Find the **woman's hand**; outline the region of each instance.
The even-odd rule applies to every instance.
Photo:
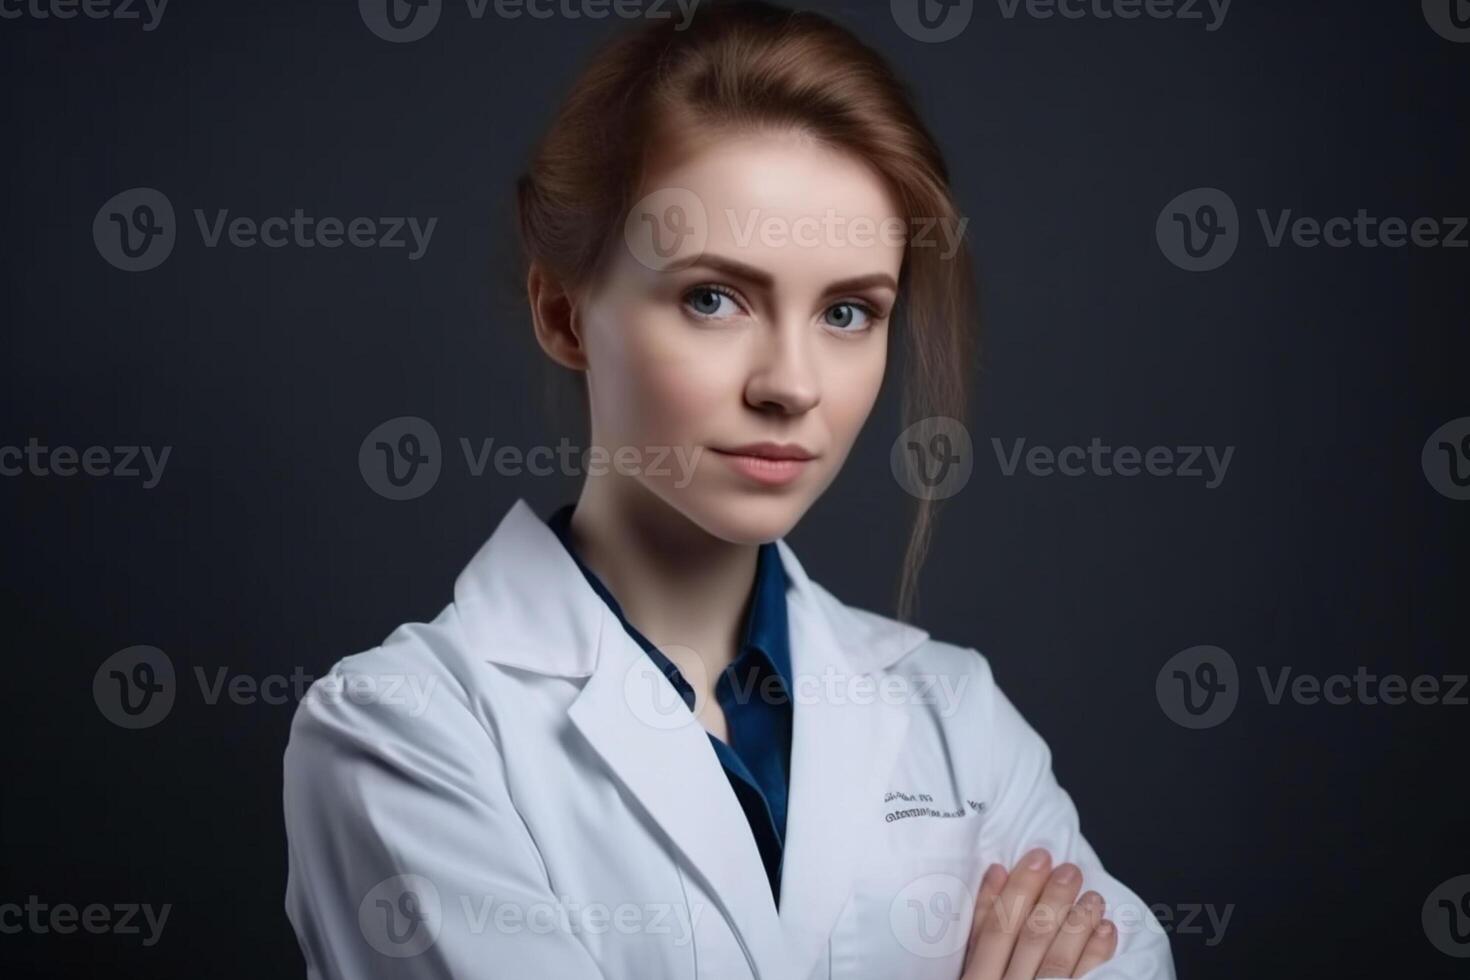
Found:
[[[998,864],[988,868],[978,896],[962,980],[1031,980],[1078,977],[1109,959],[1117,948],[1117,929],[1103,917],[1104,900],[1093,890],[1076,899],[1081,885],[1081,871],[1069,862],[1052,869],[1050,853],[1040,848],[1026,854],[1010,873]]]

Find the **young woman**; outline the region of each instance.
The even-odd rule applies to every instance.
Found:
[[[453,600],[433,623],[403,625],[374,650],[341,661],[301,705],[286,753],[284,804],[290,843],[287,907],[313,977],[676,978],[1006,980],[1079,976],[1165,980],[1174,976],[1166,936],[1140,900],[1106,872],[1079,831],[1076,810],[1051,773],[1048,748],[997,688],[985,657],[898,620],[846,606],[810,578],[783,538],[837,475],[877,397],[894,340],[907,357],[906,409],[914,418],[961,417],[975,323],[968,253],[935,227],[961,231],[938,150],[884,60],[827,19],[754,2],[703,6],[686,30],[658,21],[604,48],[575,85],[517,189],[534,335],[551,360],[584,378],[592,454],[579,498],[544,520],[518,500],[456,582]],[[930,521],[922,498],[899,599],[905,617]]]

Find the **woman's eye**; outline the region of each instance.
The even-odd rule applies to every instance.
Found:
[[[685,294],[684,304],[693,312],[702,317],[714,317],[727,316],[739,311],[738,307],[732,298],[727,294],[711,287],[698,287]]]
[[[855,331],[867,326],[872,318],[867,310],[853,303],[839,303],[827,309],[824,319],[828,325],[840,328],[846,331]]]

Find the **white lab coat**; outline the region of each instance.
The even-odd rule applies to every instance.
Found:
[[[1086,887],[1101,892],[1122,927],[1115,958],[1087,976],[1096,980],[1173,980],[1168,938],[1139,898],[1107,873],[1080,831],[1075,807],[1052,776],[1048,747],[997,688],[980,653],[932,639],[921,629],[844,605],[807,576],[786,542],[777,543],[786,573],[795,707],[781,902],[778,912],[749,826],[703,729],[593,590],[549,527],[519,500],[456,581],[453,600],[432,623],[403,625],[374,650],[346,658],[315,683],[297,711],[284,761],[284,808],[290,848],[286,907],[313,978],[452,978],[675,980],[952,980],[959,975],[978,881],[991,861],[1010,867],[1033,846],[1080,865]]]

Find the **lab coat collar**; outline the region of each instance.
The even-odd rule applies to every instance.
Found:
[[[662,677],[586,581],[552,531],[522,499],[517,501],[456,583],[455,603],[477,656],[494,663],[550,675],[589,678],[567,713],[601,760],[655,821],[725,913],[761,980],[804,980],[809,976],[848,895],[859,854],[880,844],[874,806],[903,742],[909,715],[898,705],[870,697],[860,701],[843,695],[841,684],[891,665],[928,638],[924,630],[845,606],[809,578],[784,540],[776,542],[788,581],[788,616],[795,687],[789,805],[779,914],[772,899],[759,852],[703,728],[680,703],[672,715],[666,706],[676,696],[645,679]]]
[[[554,676],[589,676],[596,669],[604,617],[612,617],[604,602],[591,590],[553,532],[523,498],[517,500],[457,579],[454,590],[456,608],[475,636],[489,639],[482,652],[487,661]],[[920,645],[930,635],[923,629],[848,607],[808,577],[790,546],[782,538],[776,542],[788,583],[788,603],[808,603],[823,609],[849,670],[865,674],[885,669]]]

